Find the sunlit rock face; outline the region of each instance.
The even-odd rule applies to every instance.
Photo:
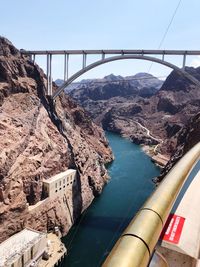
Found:
[[[27,57],[22,55],[6,38],[0,38],[0,242],[4,240],[9,236],[27,226],[39,230],[50,230],[57,224],[64,235],[83,210],[87,208],[95,196],[101,193],[102,189],[108,178],[104,164],[112,160],[112,154],[102,129],[92,122],[83,109],[76,104],[68,97],[59,96],[54,104],[45,97],[46,77],[42,70]],[[43,192],[42,180],[47,179],[63,171],[71,167],[77,171],[77,185],[73,187],[68,201],[71,210],[68,209],[62,198],[48,199],[38,208],[30,210],[35,204],[44,199]],[[53,91],[57,86],[53,85]]]
[[[183,127],[179,133],[177,140],[177,145],[175,151],[175,152],[166,166],[162,171],[160,176],[155,179],[155,183],[159,183],[165,176],[178,161],[181,157],[187,153],[191,148],[199,142],[200,142],[200,111],[198,114],[191,118],[187,124]]]

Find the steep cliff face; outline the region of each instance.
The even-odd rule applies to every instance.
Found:
[[[73,221],[79,216],[81,212],[89,206],[95,195],[99,194],[108,178],[104,163],[112,161],[112,154],[102,130],[92,122],[85,112],[68,97],[58,97],[55,104],[49,102],[45,95],[46,77],[41,69],[26,57],[21,55],[19,51],[5,38],[0,38],[0,153],[0,242],[12,234],[26,226],[41,230],[49,229],[58,224],[63,234],[67,232]],[[42,181],[69,168],[76,169],[78,178],[77,186],[72,191],[72,197],[69,201],[72,207],[71,214],[59,197],[43,205],[38,209],[34,209],[30,211],[30,207],[43,199]]]
[[[163,85],[157,95],[158,101],[157,107],[157,111],[162,114],[164,112],[166,118],[161,125],[166,133],[166,137],[163,144],[162,151],[172,154],[175,152],[177,145],[178,137],[180,133],[180,130],[188,124],[193,116],[195,116],[200,110],[200,92],[199,88],[183,77],[173,71],[168,77]],[[186,71],[192,75],[200,81],[200,68],[186,67]]]
[[[193,146],[199,142],[200,142],[200,111],[198,114],[191,118],[187,124],[182,128],[178,136],[177,140],[177,144],[175,152],[166,166],[162,171],[160,176],[153,180],[157,183],[161,182],[162,180],[172,167],[177,163],[179,159],[189,151]]]

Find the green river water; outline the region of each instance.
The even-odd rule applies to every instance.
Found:
[[[127,226],[131,219],[153,190],[154,186],[151,179],[159,174],[159,169],[153,164],[148,156],[141,150],[140,146],[134,144],[128,140],[123,138],[118,135],[108,132],[106,134],[115,157],[114,162],[107,167],[111,178],[109,182],[105,187],[102,194],[94,200],[91,206],[86,210],[77,223],[73,226],[68,235],[64,238],[64,242],[68,250],[68,254],[65,258],[62,264],[62,267],[95,267],[100,266],[125,227]]]

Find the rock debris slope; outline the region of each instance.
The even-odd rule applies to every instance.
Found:
[[[71,225],[83,210],[87,208],[95,196],[101,193],[102,189],[108,178],[104,164],[112,160],[112,154],[101,128],[94,124],[82,108],[78,106],[68,97],[58,97],[55,105],[49,104],[45,94],[46,77],[41,69],[26,57],[21,55],[19,51],[5,38],[0,38],[0,242],[4,240],[9,236],[27,226],[40,230],[51,230],[55,225],[59,226],[63,234],[67,233]],[[47,201],[43,200],[42,181],[69,168],[76,169],[78,174],[77,186],[72,191],[72,197],[69,201],[71,208],[71,213],[62,199],[58,197]],[[41,202],[42,199],[45,203],[36,208],[30,209],[34,205]]]

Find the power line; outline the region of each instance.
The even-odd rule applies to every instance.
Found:
[[[165,32],[158,47],[158,49],[160,49],[167,35],[171,25],[172,25],[172,23],[174,19],[179,8],[182,1],[183,0],[179,0],[178,4],[175,9],[175,11],[174,11],[171,19],[168,26],[167,27]]]
[[[163,36],[157,49],[160,49],[167,35],[171,25],[172,25],[174,19],[176,15],[182,1],[183,0],[179,0],[179,1],[173,13],[170,21],[165,31]],[[148,74],[149,73],[152,67],[153,63],[154,62],[152,62],[148,70]]]

